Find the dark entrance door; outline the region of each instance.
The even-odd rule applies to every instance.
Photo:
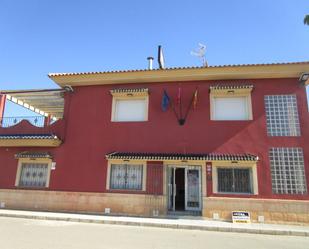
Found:
[[[178,211],[184,211],[185,209],[185,168],[176,168],[175,171],[175,182],[176,188],[175,201],[175,210]]]

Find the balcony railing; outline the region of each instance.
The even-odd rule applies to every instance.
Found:
[[[30,117],[0,117],[0,127],[4,128],[8,128],[16,125],[20,123],[21,121],[26,120],[34,126],[39,127],[44,127],[44,123],[45,117],[43,116],[32,116]]]
[[[43,116],[28,116],[26,117],[0,117],[0,135],[25,135],[29,134],[42,135],[51,134],[55,135],[60,138],[64,138],[64,127],[65,127],[63,119],[55,120],[50,120],[50,121]]]
[[[64,130],[65,124],[63,118],[56,121],[51,121],[43,116],[35,116],[27,117],[0,117],[0,147],[41,147],[58,147],[64,140]]]

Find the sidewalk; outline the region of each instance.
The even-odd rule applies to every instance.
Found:
[[[76,222],[97,223],[106,224],[129,225],[134,226],[157,227],[166,228],[183,229],[200,230],[211,231],[234,232],[276,235],[308,236],[309,236],[309,226],[284,225],[266,224],[257,223],[249,224],[235,224],[228,222],[210,220],[181,218],[149,218],[130,217],[120,216],[112,216],[94,215],[82,214],[62,213],[46,212],[28,211],[12,210],[0,209],[0,217],[7,217],[24,218],[48,220],[54,220]]]

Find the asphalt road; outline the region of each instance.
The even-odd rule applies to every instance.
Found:
[[[231,233],[199,231],[142,227],[94,224],[68,222],[60,221],[34,220],[17,218],[8,218],[0,217],[0,249],[61,249],[88,249],[105,248],[112,249],[116,248],[127,249],[136,249],[140,248],[147,249],[157,249],[162,248],[170,249],[174,248],[181,249],[221,249],[225,248],[230,249],[239,249],[246,248],[255,249],[259,248],[284,249],[309,249],[309,237],[278,236],[249,234]]]

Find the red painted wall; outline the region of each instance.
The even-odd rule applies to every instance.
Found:
[[[74,93],[66,95],[65,118],[65,135],[64,144],[54,149],[31,149],[49,151],[54,155],[54,159],[57,163],[56,170],[52,171],[50,182],[50,190],[81,191],[105,192],[107,162],[105,158],[106,154],[114,151],[137,152],[204,153],[250,153],[258,155],[261,160],[258,164],[259,198],[292,198],[309,199],[308,195],[301,196],[285,195],[273,196],[271,189],[271,179],[268,155],[269,147],[302,147],[305,155],[305,167],[308,185],[309,185],[309,148],[308,144],[309,134],[309,118],[306,97],[305,88],[299,84],[297,79],[250,79],[238,81],[205,81],[170,83],[136,84],[75,87]],[[209,86],[217,83],[232,84],[253,84],[252,101],[253,121],[210,121]],[[302,137],[267,137],[264,103],[264,95],[271,94],[297,94]],[[149,99],[149,122],[111,122],[112,97],[109,91],[117,87],[128,88],[148,87],[150,92]],[[197,86],[199,91],[197,108],[189,114],[187,121],[184,126],[179,126],[172,110],[161,112],[161,104],[162,92],[165,88],[172,98],[176,98],[178,87],[182,88],[182,102],[186,108]],[[0,188],[13,188],[15,181],[17,162],[14,158],[14,154],[19,151],[29,150],[29,148],[0,148]]]
[[[163,193],[163,162],[147,162],[147,178],[145,179],[148,179],[146,186],[146,190],[148,194],[157,195],[162,195]]]

